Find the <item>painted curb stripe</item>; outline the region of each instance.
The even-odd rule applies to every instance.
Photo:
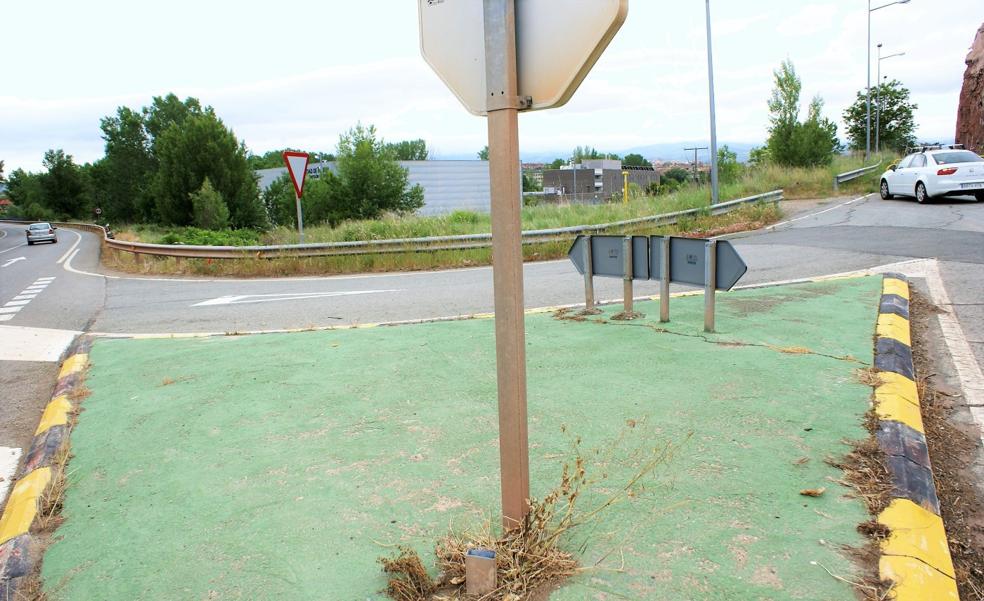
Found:
[[[44,467],[33,471],[22,478],[15,486],[9,498],[3,515],[0,519],[0,544],[4,543],[17,536],[27,534],[38,510],[38,500],[51,479],[51,468]]]
[[[875,363],[881,383],[875,388],[875,411],[880,421],[876,435],[879,446],[885,454],[894,489],[890,505],[878,515],[877,521],[890,529],[890,536],[881,543],[880,578],[894,582],[894,598],[898,601],[959,600],[945,529],[940,511],[922,419],[911,348],[911,329],[909,319],[909,285],[904,275],[886,274],[883,280],[883,289],[876,328]]]
[[[67,425],[57,425],[50,428],[41,434],[35,437],[30,448],[25,455],[23,469],[26,472],[45,466],[50,465],[54,457],[62,446],[67,430]]]
[[[65,395],[59,395],[52,399],[46,407],[43,413],[38,427],[34,436],[41,434],[54,426],[63,425],[68,424],[68,416],[74,407]]]
[[[63,364],[57,378],[61,379],[67,376],[81,372],[85,368],[88,357],[88,353],[76,353],[67,358]]]

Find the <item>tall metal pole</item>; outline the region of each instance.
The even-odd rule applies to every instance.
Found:
[[[710,0],[706,0],[706,19],[707,53],[710,109],[711,181],[711,204],[717,204],[719,200],[718,179],[718,158],[716,130],[715,98],[714,87],[712,42],[711,33]]]
[[[877,45],[877,57],[876,83],[875,134],[875,144],[874,146],[876,154],[880,152],[880,110],[881,106],[880,99],[881,85],[880,67],[882,42]]]
[[[870,82],[870,56],[871,34],[871,0],[868,0],[867,7],[867,43],[866,47],[867,57],[866,63],[867,71],[866,98],[867,113],[866,120],[866,148],[863,162],[867,163],[869,159],[871,147],[871,108],[870,93],[871,89]]]
[[[519,174],[518,110],[520,106],[517,82],[515,0],[484,0],[486,66],[489,150],[495,327],[498,401],[501,496],[504,528],[511,529],[520,526],[529,509],[529,470],[523,276],[523,260],[521,240],[521,190]]]
[[[301,201],[295,190],[295,200],[297,217],[297,221],[299,236],[299,243],[303,244],[304,242],[303,219]]]

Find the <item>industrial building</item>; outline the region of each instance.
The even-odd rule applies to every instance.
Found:
[[[561,199],[576,202],[605,202],[622,193],[624,178],[623,172],[627,173],[630,184],[634,183],[644,190],[652,183],[659,183],[659,175],[652,166],[623,166],[620,160],[600,159],[596,160],[585,160],[578,164],[563,166],[559,169],[548,169],[543,172],[543,191],[546,196],[553,195]]]

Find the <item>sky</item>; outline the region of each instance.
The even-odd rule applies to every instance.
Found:
[[[172,0],[152,3],[129,0],[10,2],[3,9],[4,50],[0,88],[0,157],[8,174],[17,167],[38,171],[45,150],[60,147],[81,163],[99,159],[105,150],[98,121],[123,105],[139,109],[157,95],[193,96],[210,105],[254,154],[286,147],[333,151],[341,133],[358,123],[373,124],[387,141],[424,138],[434,157],[471,157],[487,143],[486,119],[469,114],[420,56],[417,2],[410,0],[287,2]],[[708,139],[709,131],[704,3],[699,0],[630,0],[627,21],[567,105],[521,115],[520,152],[565,154],[579,144],[616,152],[638,146]],[[826,116],[836,121],[866,83],[866,0],[711,0],[719,143],[761,143],[768,136],[767,100],[773,85],[773,72],[785,58],[792,61],[803,82],[803,113],[814,94],[823,96]],[[982,0],[913,0],[872,12],[872,82],[876,76],[875,43],[884,43],[883,54],[907,53],[882,62],[882,74],[899,80],[912,91],[921,141],[952,141],[965,56],[984,17]],[[574,0],[516,0],[563,5]],[[876,7],[890,0],[872,0]]]

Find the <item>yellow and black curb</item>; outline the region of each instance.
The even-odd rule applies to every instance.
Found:
[[[875,410],[879,420],[876,436],[880,447],[886,455],[893,486],[891,503],[877,517],[877,521],[889,529],[890,534],[882,543],[879,564],[880,578],[894,582],[895,598],[899,601],[959,601],[956,581],[930,463],[913,364],[909,316],[909,285],[904,275],[885,274],[876,331],[875,364],[881,383],[875,388]]]
[[[81,387],[91,341],[85,337],[78,339],[61,366],[54,392],[42,415],[32,443],[24,458],[17,481],[10,493],[3,513],[0,517],[0,600],[14,599],[21,580],[31,574],[40,554],[39,544],[31,530],[37,518],[45,491],[52,485],[57,470],[64,468],[55,464],[56,455],[67,445],[71,424],[71,414],[74,408],[71,398],[74,391]]]

